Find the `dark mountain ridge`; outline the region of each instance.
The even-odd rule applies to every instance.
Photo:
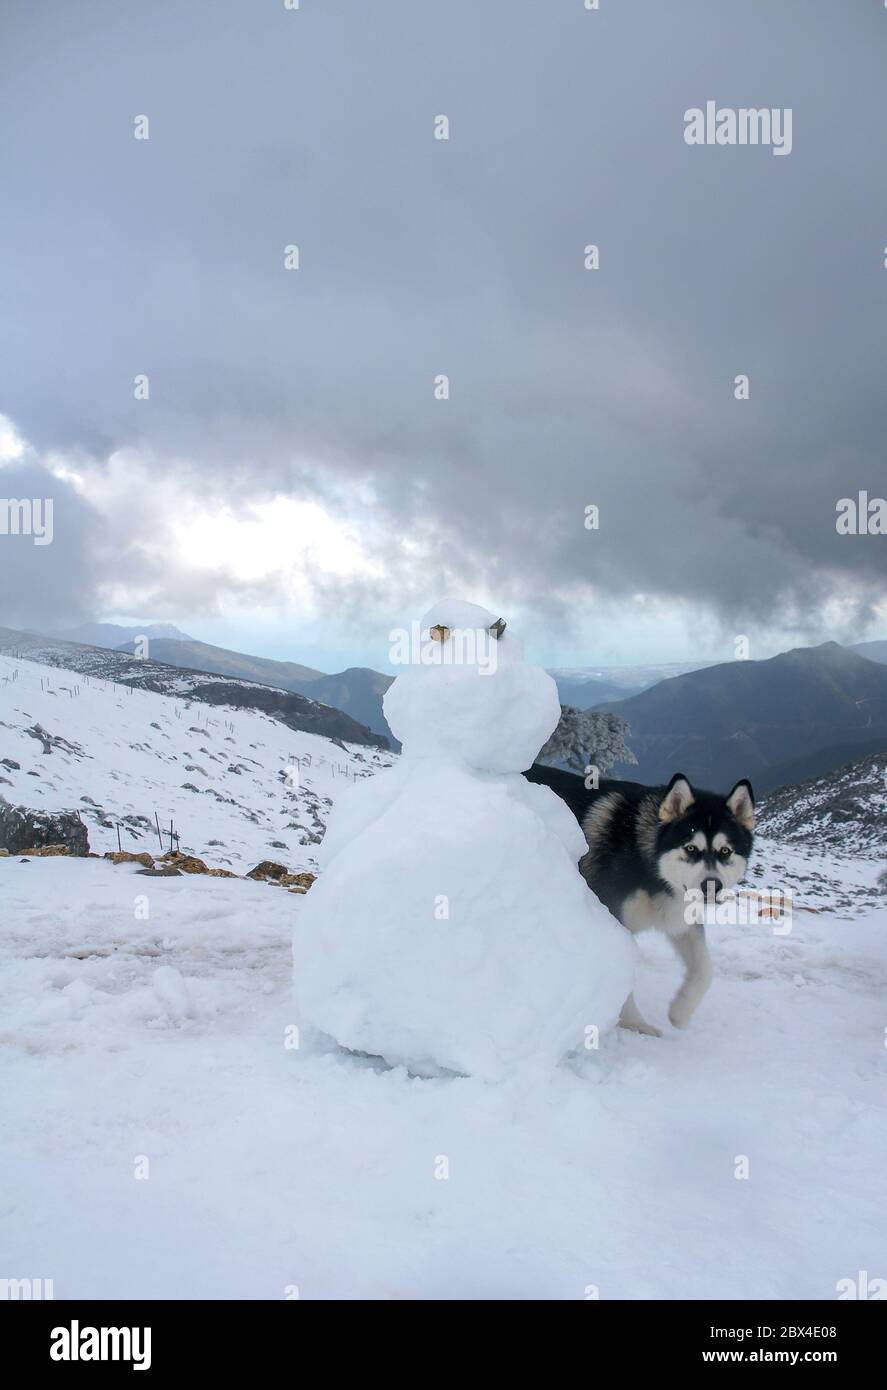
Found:
[[[619,713],[631,726],[627,741],[639,762],[632,775],[649,785],[664,782],[678,769],[703,786],[727,787],[742,777],[750,777],[760,793],[774,786],[773,773],[779,766],[829,748],[840,749],[833,767],[859,744],[859,752],[869,752],[880,740],[887,748],[887,669],[832,641],[813,648],[799,648],[762,661],[733,661],[671,678],[629,699],[606,703],[596,708]]]

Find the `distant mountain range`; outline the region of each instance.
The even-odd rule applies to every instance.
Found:
[[[391,749],[400,748],[383,714],[382,700],[394,677],[370,668],[352,667],[331,675],[302,664],[255,656],[193,639],[172,624],[146,624],[130,626],[108,623],[86,623],[75,629],[46,634],[55,638],[133,653],[136,638],[149,637],[149,658],[187,670],[201,670],[238,679],[257,681],[307,696],[334,707],[387,739]],[[666,678],[699,668],[700,663],[664,663],[636,666],[611,666],[552,669],[562,704],[585,710],[611,700],[622,700]]]
[[[627,741],[639,761],[631,777],[647,784],[666,782],[678,769],[703,786],[726,788],[741,777],[750,777],[759,795],[784,782],[787,768],[820,754],[828,765],[815,770],[826,772],[849,758],[887,747],[887,668],[831,641],[817,647],[796,649],[763,661],[736,661],[698,670],[664,681],[635,696],[599,707],[625,717],[631,729]]]
[[[870,660],[887,665],[887,640],[873,640],[852,645],[849,649]]]
[[[596,666],[565,668],[549,668],[549,673],[556,679],[562,703],[581,709],[589,709],[593,704],[612,699],[623,699],[640,692],[663,680],[708,666],[711,662],[692,662],[688,663],[665,663],[631,666]]]
[[[765,661],[734,661],[706,667],[697,663],[664,663],[635,666],[597,666],[552,669],[563,705],[614,711],[629,723],[628,744],[639,760],[632,777],[647,784],[665,781],[678,769],[703,785],[722,786],[749,775],[760,796],[778,786],[828,774],[836,767],[887,748],[887,640],[842,647],[834,642],[784,653]],[[250,682],[299,695],[337,712],[400,749],[381,711],[383,698],[394,677],[370,668],[354,667],[330,675],[302,664],[249,655],[194,640],[170,624],[141,625],[89,624],[73,631],[92,634],[92,647],[106,647],[131,655],[135,637],[148,636],[151,661],[188,672],[191,680],[202,671],[232,681]]]
[[[645,687],[640,682],[635,686],[623,686],[613,681],[581,676],[570,676],[554,671],[549,671],[556,682],[561,703],[583,711],[608,700],[619,700],[640,692]]]
[[[395,677],[367,668],[356,668],[352,667],[336,674],[322,675],[300,687],[304,693],[346,712],[353,718],[386,736],[392,748],[399,750],[400,745],[389,728],[382,711],[382,698]]]
[[[241,679],[260,681],[303,694],[302,686],[321,677],[323,673],[305,665],[249,655],[189,638],[170,639],[159,635],[150,639],[148,656],[153,660],[180,667],[200,670]],[[132,654],[138,633],[114,644],[115,649],[124,650]]]
[[[257,680],[305,695],[333,706],[387,738],[392,748],[400,748],[383,715],[382,700],[394,677],[371,668],[351,667],[331,675],[303,665],[250,655],[184,637],[173,638],[143,628],[116,641],[99,643],[132,653],[136,636],[150,636],[149,656],[154,660],[188,669],[198,669],[242,679]],[[666,677],[698,668],[694,665],[671,663],[657,666],[567,669],[550,671],[557,682],[561,703],[585,710],[609,700],[623,699]],[[120,633],[127,630],[109,625],[92,625]]]
[[[56,639],[113,649],[142,636],[146,636],[150,639],[168,638],[186,641],[192,640],[186,634],[172,624],[160,623],[125,626],[111,623],[88,622],[71,629],[46,631],[45,635]]]

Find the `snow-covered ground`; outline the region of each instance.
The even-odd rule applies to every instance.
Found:
[[[887,1049],[887,911],[853,922],[799,913],[787,937],[765,925],[711,929],[716,981],[688,1031],[654,1039],[617,1031],[537,1083],[488,1085],[475,1080],[420,1080],[346,1054],[320,1054],[292,1047],[291,931],[304,899],[253,882],[195,877],[148,879],[99,859],[0,862],[4,909],[0,971],[0,1086],[4,1099],[0,1216],[3,1277],[53,1277],[57,1297],[282,1297],[295,1284],[304,1298],[585,1298],[592,1284],[602,1297],[831,1298],[841,1278],[887,1275]],[[637,994],[648,1017],[662,1024],[677,970],[666,944],[645,937]]]
[[[77,810],[87,827],[91,849],[100,853],[117,848],[118,821],[123,849],[160,853],[155,815],[169,850],[169,822],[180,836],[180,848],[217,866],[243,872],[262,859],[283,860],[292,871],[315,868],[314,848],[321,838],[336,788],[390,764],[395,756],[368,746],[338,745],[318,735],[292,730],[262,711],[211,705],[128,687],[81,673],[0,655],[0,793],[12,803],[47,811]]]
[[[646,1016],[666,1030],[661,1040],[615,1031],[544,1076],[496,1085],[473,1079],[420,1079],[354,1055],[293,1046],[291,931],[307,899],[258,882],[197,876],[150,878],[100,859],[0,859],[0,1278],[52,1278],[56,1297],[137,1297],[365,1298],[695,1298],[833,1298],[839,1279],[887,1277],[887,911],[874,891],[878,862],[846,861],[764,841],[759,886],[789,881],[819,913],[796,911],[787,935],[768,922],[710,927],[715,982],[686,1033],[664,1021],[679,969],[666,942],[643,936],[636,995]],[[75,805],[84,790],[113,818],[127,812],[175,816],[188,848],[239,868],[274,854],[268,840],[287,839],[290,868],[311,867],[311,848],[280,826],[293,814],[277,775],[295,750],[312,747],[313,794],[333,798],[342,783],[330,768],[336,758],[362,772],[373,766],[312,735],[295,735],[256,712],[214,710],[176,716],[172,698],[97,686],[75,699],[62,671],[40,692],[41,668],[20,662],[20,678],[0,688],[0,757],[22,763],[0,793],[51,811]],[[24,730],[34,723],[82,748],[82,757],[55,745],[49,754]],[[89,821],[94,849],[116,848],[116,831]],[[184,780],[214,788],[238,804],[181,789]],[[184,774],[185,756],[206,770]],[[855,885],[837,905],[832,892]]]

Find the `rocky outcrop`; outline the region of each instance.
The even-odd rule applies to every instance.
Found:
[[[178,869],[181,873],[192,874],[205,874],[209,873],[208,866],[201,858],[178,851],[173,851],[159,857],[157,864]]]
[[[75,812],[52,815],[11,806],[0,797],[0,857],[45,857],[58,856],[101,857],[90,854],[86,829]],[[208,866],[200,857],[177,850],[156,856],[146,851],[115,850],[106,852],[103,857],[114,865],[129,864],[137,866],[136,872],[144,876],[171,877],[196,874],[220,878],[241,878],[234,870]],[[244,877],[278,886],[297,894],[307,893],[316,876],[307,871],[293,873],[282,863],[265,860],[256,865]]]
[[[247,878],[271,883],[284,887],[295,893],[306,893],[317,876],[310,872],[290,873],[285,865],[271,861],[262,861],[246,874]]]
[[[146,852],[114,851],[105,852],[104,857],[115,864],[137,862],[147,869],[154,868],[154,860],[152,855]]]
[[[89,853],[87,829],[75,812],[48,813],[10,804],[0,796],[0,846],[13,855],[60,845],[70,855],[85,856]]]
[[[289,873],[282,876],[277,882],[295,892],[307,892],[317,877],[313,873],[307,872]]]
[[[255,880],[266,880],[277,881],[288,872],[285,865],[271,861],[262,861],[251,870],[247,872],[246,877]]]

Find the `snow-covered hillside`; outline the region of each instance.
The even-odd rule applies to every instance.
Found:
[[[887,859],[887,756],[887,752],[858,759],[836,770],[810,779],[799,785],[782,787],[767,796],[760,809],[760,824],[769,836],[814,848],[818,846],[865,858]]]
[[[0,655],[62,669],[79,675],[148,690],[163,694],[191,696],[196,688],[205,684],[231,683],[256,688],[265,688],[260,683],[194,670],[179,668],[121,651],[60,638],[52,638],[0,627]]]
[[[386,739],[327,703],[285,688],[235,676],[218,674],[172,665],[124,652],[36,635],[0,627],[0,656],[26,660],[76,673],[81,676],[120,684],[128,688],[161,694],[184,696],[201,703],[265,710],[294,731],[316,733],[327,738],[374,747],[387,747]]]
[[[196,854],[214,865],[244,872],[261,859],[281,859],[291,869],[311,869],[336,789],[391,763],[395,755],[368,746],[340,745],[318,735],[294,731],[259,710],[212,706],[102,680],[97,677],[0,655],[0,794],[12,803],[45,811],[76,810],[87,827],[91,849],[100,853],[117,848],[117,824],[124,850],[159,852],[157,820],[168,848],[171,820],[183,851]]]

